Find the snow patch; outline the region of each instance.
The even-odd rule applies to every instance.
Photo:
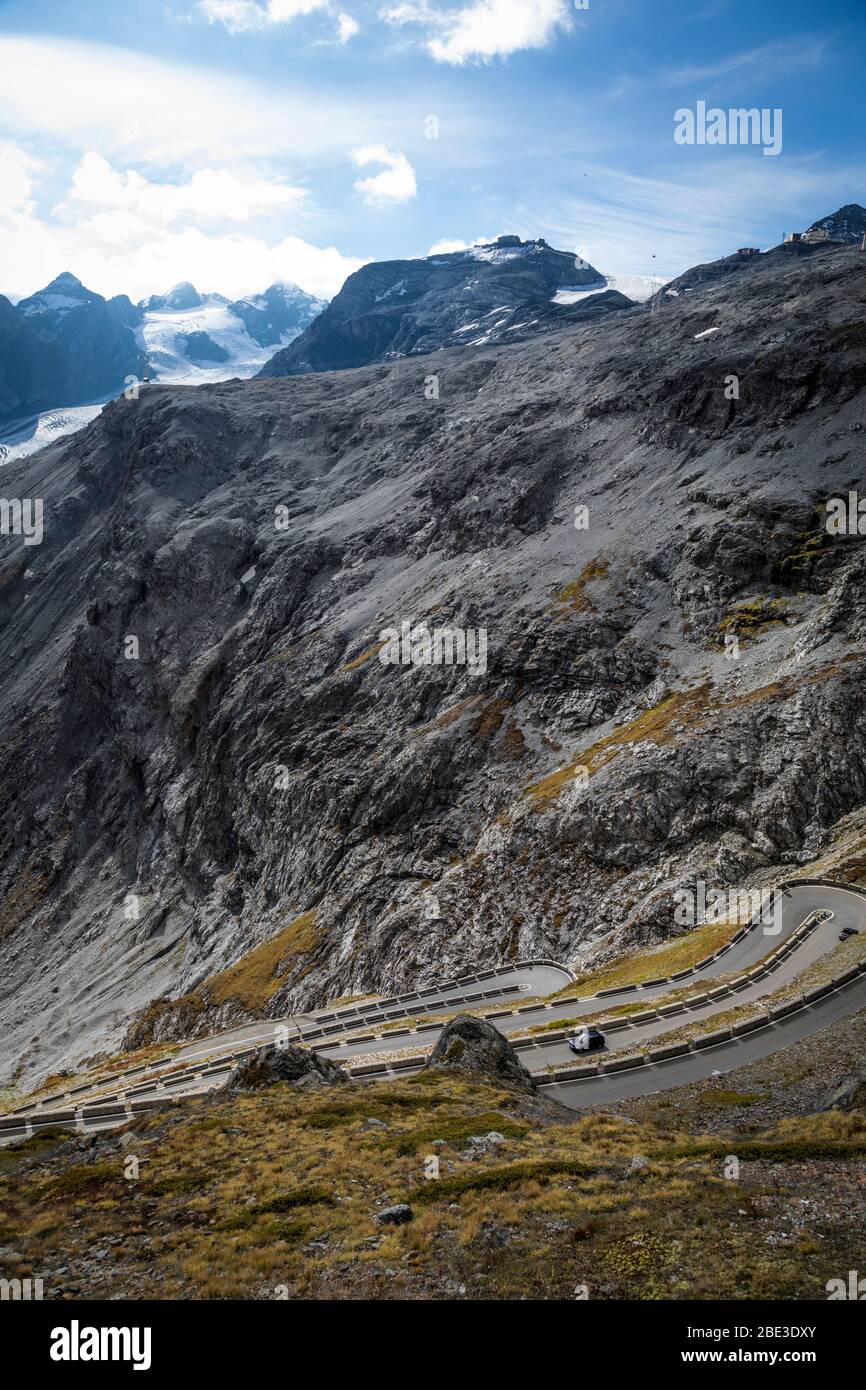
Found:
[[[406,291],[406,281],[405,277],[387,290],[375,296],[375,301],[380,302],[388,298],[393,295],[400,296],[405,295]]]
[[[58,293],[45,293],[39,295],[33,303],[23,306],[19,311],[24,315],[30,315],[50,311],[64,313],[79,307],[86,302],[83,298],[75,298]]]

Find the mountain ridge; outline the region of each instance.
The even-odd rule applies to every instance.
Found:
[[[608,287],[605,277],[581,257],[552,249],[544,239],[526,242],[515,236],[505,236],[492,243],[418,259],[371,262],[352,274],[326,309],[291,345],[276,353],[257,375],[264,378],[349,368],[459,346],[483,346],[508,340],[533,328],[543,331],[555,322],[579,321],[633,306],[631,300]],[[554,302],[557,293],[566,289],[598,289],[590,300],[572,306]]]

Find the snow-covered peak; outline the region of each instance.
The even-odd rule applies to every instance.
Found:
[[[178,311],[182,312],[202,306],[203,301],[202,297],[191,282],[179,282],[165,294],[161,295],[154,294],[139,303],[144,310]]]
[[[18,302],[18,310],[25,315],[56,313],[62,314],[97,299],[71,272],[62,272],[46,286],[32,295]]]

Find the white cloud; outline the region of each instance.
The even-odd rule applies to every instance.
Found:
[[[398,5],[384,7],[379,11],[380,16],[385,22],[398,26],[413,23],[435,24],[443,22],[443,14],[432,7],[427,0],[406,0]]]
[[[80,162],[65,200],[53,211],[57,220],[50,222],[36,212],[34,179],[39,166],[17,147],[4,145],[0,147],[0,259],[3,280],[0,290],[14,299],[33,292],[64,270],[72,270],[87,286],[107,296],[126,292],[134,300],[183,280],[191,280],[203,290],[218,290],[232,298],[258,290],[277,280],[290,280],[317,296],[332,297],[363,261],[345,256],[334,246],[319,247],[294,234],[270,239],[252,232],[203,229],[224,195],[237,221],[244,221],[247,213],[295,191],[275,182],[242,180],[222,171],[206,171],[181,185],[157,185],[132,172],[119,173],[101,156],[92,152]],[[188,216],[196,225],[183,225]]]
[[[437,242],[426,252],[429,256],[450,254],[455,252],[469,250],[472,246],[489,245],[496,240],[496,236],[481,236],[473,239],[470,244],[458,239],[444,239]]]
[[[464,251],[469,249],[468,244],[460,240],[454,240],[444,239],[433,244],[427,253],[428,256],[443,255]]]
[[[56,39],[0,35],[0,127],[10,138],[31,143],[49,139],[78,153],[91,148],[124,161],[198,169],[205,165],[230,166],[240,160],[289,156],[311,168],[321,167],[323,156],[342,161],[348,145],[386,138],[406,122],[397,97],[390,115],[379,93],[375,105],[361,105],[349,94],[331,93],[327,102],[298,80],[276,86],[229,76],[220,71],[176,64],[111,46]]]
[[[370,145],[352,152],[351,158],[360,168],[374,163],[386,165],[380,173],[357,181],[354,187],[369,204],[388,204],[405,202],[417,196],[417,184],[414,170],[405,155],[400,151],[390,151],[385,145]]]
[[[550,42],[557,30],[569,28],[571,23],[567,0],[474,0],[455,9],[437,9],[424,0],[405,0],[400,4],[383,8],[379,16],[392,25],[420,24],[435,32],[427,41],[428,50],[436,61],[459,65],[472,61],[485,62],[525,49],[540,48]]]
[[[338,17],[338,41],[342,44],[346,43],[360,31],[360,25],[352,16],[346,13],[340,13]]]
[[[155,226],[166,225],[184,216],[194,217],[196,221],[243,222],[263,213],[298,209],[306,199],[305,191],[277,179],[267,180],[241,177],[225,169],[205,169],[197,171],[188,181],[179,183],[154,183],[131,169],[122,174],[100,155],[89,151],[74,171],[69,199],[71,204],[107,211],[122,211],[143,225]],[[70,209],[64,203],[54,210],[61,217]]]
[[[31,208],[31,197],[34,187],[34,175],[41,165],[16,146],[6,143],[0,143],[0,216],[25,213]]]
[[[810,35],[807,39],[774,40],[759,48],[730,54],[708,65],[695,65],[661,70],[658,76],[659,84],[675,86],[697,82],[709,82],[747,68],[757,68],[763,81],[769,74],[790,76],[804,70],[810,70],[821,65],[825,59],[828,39]]]
[[[288,23],[300,16],[309,14],[317,10],[329,8],[328,0],[267,0],[263,5],[255,0],[198,0],[198,7],[206,16],[210,23],[221,23],[232,33],[260,30],[275,24]]]
[[[790,159],[768,173],[753,163],[729,159],[691,165],[687,176],[670,168],[669,177],[632,174],[610,166],[589,166],[594,186],[603,191],[600,196],[588,195],[561,200],[556,194],[543,208],[521,210],[522,219],[537,227],[554,246],[577,251],[604,273],[672,276],[700,263],[728,254],[741,245],[762,245],[761,227],[765,227],[769,209],[775,225],[770,244],[780,242],[783,230],[808,224],[817,213],[851,200],[866,175],[862,166],[849,168],[841,185],[838,173],[829,169],[821,171],[812,159]]]

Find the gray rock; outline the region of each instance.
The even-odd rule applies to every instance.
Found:
[[[226,1090],[256,1090],[281,1082],[289,1083],[301,1089],[314,1089],[326,1086],[349,1084],[349,1079],[343,1069],[314,1051],[292,1044],[283,1047],[268,1046],[237,1066],[224,1084]]]
[[[427,1067],[451,1067],[488,1076],[528,1091],[536,1089],[532,1077],[503,1035],[490,1022],[467,1015],[459,1015],[447,1023],[440,1034],[428,1060]]]
[[[484,1135],[469,1136],[469,1143],[477,1148],[486,1149],[494,1148],[506,1142],[503,1135],[495,1131],[492,1131]]]
[[[385,1225],[401,1225],[406,1224],[414,1218],[414,1212],[408,1204],[403,1203],[390,1206],[377,1213],[375,1217],[376,1221]]]
[[[820,1111],[862,1109],[866,1103],[866,1070],[855,1070],[844,1074],[830,1089],[823,1100],[816,1108]]]

